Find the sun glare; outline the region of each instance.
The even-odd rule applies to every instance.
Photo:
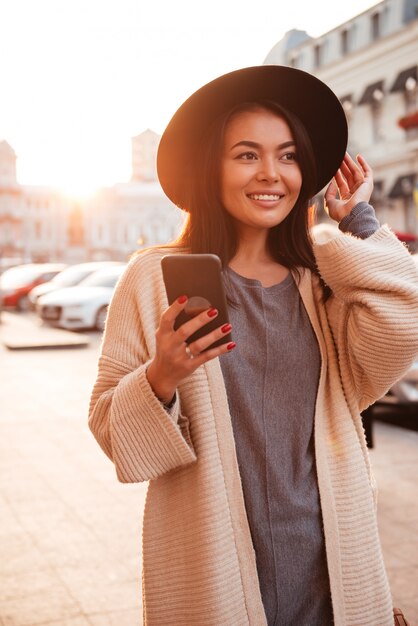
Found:
[[[0,139],[5,139],[16,152],[18,180],[21,184],[44,184],[65,189],[71,194],[86,195],[99,187],[130,180],[131,138],[149,128],[159,133],[184,99],[205,82],[224,72],[261,63],[275,44],[292,28],[305,29],[314,37],[375,4],[369,0],[353,0],[350,6],[336,2],[324,12],[308,0],[299,0],[284,11],[275,0],[265,0],[264,11],[254,16],[253,2],[245,0],[239,3],[215,0],[203,24],[186,7],[186,0],[180,0],[174,5],[164,0],[149,3],[132,0],[101,2],[97,0],[66,0],[58,3],[54,0],[15,0],[8,2],[0,22],[0,57],[3,61],[2,78],[3,97],[0,101]],[[243,37],[251,36],[251,45],[243,45]],[[266,24],[265,15],[277,16]]]

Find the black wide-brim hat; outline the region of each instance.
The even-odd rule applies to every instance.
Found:
[[[241,69],[225,74],[206,84],[191,95],[178,109],[168,124],[160,140],[157,157],[157,170],[160,183],[165,193],[172,202],[183,209],[188,209],[185,205],[186,190],[193,175],[193,165],[203,135],[214,120],[220,115],[245,102],[256,102],[260,100],[270,100],[287,109],[299,118],[309,135],[316,159],[317,171],[317,183],[315,194],[323,189],[336,173],[345,155],[348,135],[346,117],[342,106],[337,97],[327,85],[309,73],[290,67],[274,65],[263,65]]]

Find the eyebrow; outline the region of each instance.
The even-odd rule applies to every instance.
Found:
[[[248,140],[243,140],[239,142],[238,142],[232,146],[230,150],[232,150],[237,147],[242,146],[250,147],[258,149],[262,148],[261,144]],[[291,146],[295,146],[296,142],[294,140],[290,140],[288,141],[278,145],[276,148],[280,150]]]

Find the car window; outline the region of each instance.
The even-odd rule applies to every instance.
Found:
[[[102,268],[82,264],[69,267],[64,270],[55,276],[52,281],[54,285],[61,287],[68,287],[77,285],[86,278],[94,272],[95,272]]]
[[[30,267],[17,267],[6,270],[1,277],[1,283],[3,287],[13,287],[28,284],[34,281],[40,274],[40,270],[36,268]]]
[[[51,279],[55,277],[58,273],[57,271],[53,271],[51,272],[47,272],[43,274],[42,274],[40,278],[46,282],[50,281]]]
[[[105,272],[101,270],[92,274],[83,280],[79,285],[80,286],[114,287],[121,273],[123,268],[118,268],[118,271],[109,272]]]
[[[92,273],[92,269],[73,267],[62,271],[53,278],[52,282],[56,285],[62,287],[72,286],[76,285],[90,274]]]

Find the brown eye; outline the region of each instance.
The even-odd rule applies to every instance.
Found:
[[[238,159],[247,160],[254,160],[258,157],[257,156],[254,152],[247,152],[239,154],[236,158]]]
[[[290,161],[294,160],[295,162],[297,159],[297,157],[296,152],[288,152],[284,154],[282,158],[285,160]]]

